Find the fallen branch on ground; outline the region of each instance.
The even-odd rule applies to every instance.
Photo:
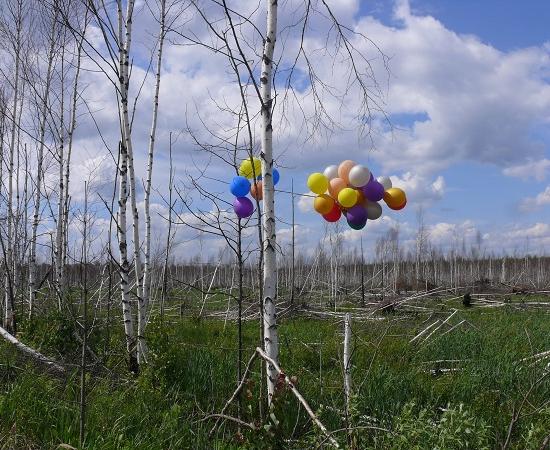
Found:
[[[209,434],[212,435],[217,427],[220,420],[223,419],[233,420],[232,416],[227,416],[225,412],[231,403],[236,399],[246,383],[246,378],[250,370],[252,365],[258,356],[273,366],[279,376],[283,379],[285,383],[306,411],[315,425],[319,428],[331,445],[336,448],[340,448],[339,444],[331,435],[313,411],[310,406],[297,389],[291,380],[275,361],[271,358],[261,349],[258,346],[249,361],[237,388],[224,406],[219,414],[211,414],[206,418],[215,417],[217,420]],[[242,423],[249,427],[252,425],[244,422]]]
[[[50,369],[60,374],[65,374],[66,371],[64,367],[35,350],[20,342],[17,338],[12,335],[6,330],[0,326],[0,335],[6,340],[12,344],[21,352],[27,356],[29,356],[34,360],[44,365]]]

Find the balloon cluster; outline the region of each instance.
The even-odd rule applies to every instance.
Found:
[[[263,185],[261,173],[261,162],[259,158],[253,157],[242,161],[238,171],[239,175],[234,177],[230,184],[230,191],[235,197],[233,204],[234,211],[239,218],[243,219],[251,216],[254,211],[254,206],[252,202],[247,196],[250,192],[251,197],[259,201],[263,199]],[[279,182],[280,175],[277,169],[272,170],[274,186]]]
[[[376,180],[368,167],[356,163],[350,160],[345,160],[339,166],[333,165],[327,167],[323,173],[313,173],[308,177],[307,185],[311,191],[317,195],[314,201],[314,208],[327,222],[337,222],[344,215],[348,224],[352,229],[359,230],[365,227],[367,220],[376,220],[382,216],[382,208],[379,202],[383,200],[391,210],[400,210],[404,208],[407,202],[405,192],[401,189],[393,186],[389,177],[380,177]]]

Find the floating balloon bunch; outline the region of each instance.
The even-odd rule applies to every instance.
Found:
[[[259,201],[263,199],[263,185],[261,173],[261,162],[259,158],[255,157],[249,158],[242,161],[238,171],[239,175],[234,177],[230,184],[230,192],[236,197],[233,203],[234,211],[239,218],[243,219],[251,216],[254,211],[254,206],[252,202],[247,196],[250,192],[251,197]],[[278,183],[280,175],[277,169],[273,169],[273,181],[275,186]]]
[[[401,189],[393,186],[389,177],[380,177],[376,180],[368,167],[356,163],[350,160],[345,160],[339,166],[333,165],[327,167],[323,173],[313,173],[308,177],[307,185],[311,191],[317,195],[314,201],[314,208],[327,222],[337,222],[343,214],[348,224],[352,229],[359,230],[365,227],[367,220],[376,220],[382,216],[382,208],[379,202],[383,200],[391,210],[400,210],[404,208],[407,202],[405,192]]]

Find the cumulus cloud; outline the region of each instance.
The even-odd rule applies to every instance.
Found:
[[[457,161],[470,160],[505,166],[524,164],[531,158],[541,158],[543,147],[529,135],[532,127],[550,118],[550,88],[544,77],[550,66],[550,55],[541,47],[502,52],[469,35],[458,35],[431,16],[419,16],[412,13],[407,1],[396,2],[395,18],[401,21],[401,27],[389,26],[370,16],[357,16],[359,1],[348,0],[344,2],[330,2],[336,14],[357,31],[369,36],[390,58],[391,76],[386,96],[379,99],[396,127],[391,131],[386,129],[383,121],[375,112],[374,151],[370,153],[364,141],[358,142],[356,132],[344,131],[356,126],[360,98],[355,87],[349,90],[345,109],[336,98],[323,98],[324,108],[345,127],[332,134],[330,144],[319,137],[296,149],[296,143],[303,140],[304,130],[301,116],[312,117],[315,111],[310,91],[299,92],[286,103],[287,121],[282,121],[280,112],[275,112],[277,155],[298,168],[311,166],[311,151],[318,152],[320,163],[344,159],[346,153],[353,149],[358,160],[372,158],[390,172],[411,172],[431,177]],[[214,131],[222,134],[232,127],[226,115],[220,114],[216,104],[239,105],[239,92],[229,83],[232,74],[224,69],[223,58],[204,48],[167,44],[161,86],[161,109],[159,119],[159,140],[162,144],[169,130],[181,129],[187,120],[196,131],[202,128],[197,112]],[[92,74],[89,79],[99,89],[88,89],[94,98],[88,100],[102,120],[116,126],[112,87]],[[345,64],[334,65],[331,54],[316,52],[317,74],[339,93],[346,89]],[[138,141],[146,141],[154,80],[148,79],[142,88],[135,128]],[[383,87],[388,76],[381,56],[357,36],[351,38],[358,49],[371,56],[374,74]],[[284,50],[280,64],[283,68],[293,61],[299,42],[299,33],[285,30]],[[311,49],[322,49],[325,37],[322,27],[311,27],[305,45]],[[294,7],[300,6],[294,1],[280,10],[282,23],[292,23]],[[196,17],[187,25],[202,38],[208,36]],[[175,157],[181,166],[192,148],[187,141],[185,150]],[[133,74],[134,83],[140,83],[145,73],[135,66]],[[298,61],[297,73],[307,73],[306,61]],[[237,2],[238,8],[249,8],[245,2]],[[159,145],[159,151],[165,154],[167,146]]]
[[[521,226],[517,225],[500,230],[497,230],[488,234],[487,242],[497,251],[503,251],[507,253],[513,253],[517,251],[521,254],[537,254],[542,255],[546,254],[546,249],[550,244],[550,225],[541,222],[530,225],[530,224]],[[501,245],[506,241],[506,246]]]
[[[550,161],[544,157],[544,147],[533,137],[532,128],[550,121],[550,88],[547,78],[550,67],[548,48],[539,47],[503,52],[483,43],[474,36],[458,35],[433,17],[416,15],[406,0],[397,0],[394,14],[398,24],[389,25],[371,16],[358,16],[359,0],[331,1],[335,13],[355,31],[365,34],[390,57],[390,82],[381,55],[357,36],[350,36],[353,44],[367,55],[381,87],[379,100],[395,127],[390,130],[380,115],[375,114],[373,141],[358,139],[357,118],[360,100],[355,86],[348,90],[345,105],[332,96],[323,96],[323,107],[341,124],[331,133],[319,133],[305,143],[303,117],[313,117],[316,111],[306,82],[285,105],[286,121],[281,118],[281,109],[276,109],[274,119],[275,154],[279,161],[298,173],[322,169],[324,165],[350,157],[359,161],[376,163],[384,173],[391,173],[395,184],[404,188],[413,203],[438,201],[446,194],[446,181],[440,173],[457,162],[468,161],[494,164],[508,176],[543,180],[550,169]],[[165,194],[169,132],[190,128],[201,138],[210,139],[203,122],[217,135],[229,137],[234,129],[234,117],[219,111],[218,105],[236,108],[242,101],[223,56],[196,46],[176,45],[166,42],[161,84],[160,103],[153,185]],[[96,122],[115,157],[119,134],[116,99],[113,87],[89,60],[82,74],[87,106],[93,113],[93,122],[82,104],[75,139],[72,197],[76,201],[82,198],[82,180],[91,179],[93,190],[111,196],[115,164],[96,129]],[[144,58],[136,58],[132,71],[131,95],[141,89],[133,125],[137,187],[141,188],[145,173],[147,140],[150,127],[154,81],[151,76],[140,86],[147,70],[138,63],[148,61],[147,43],[158,25],[146,13],[136,17],[135,53]],[[314,52],[317,74],[339,94],[346,90],[345,64],[334,64],[333,55],[320,51],[326,44],[326,27],[317,16],[304,45]],[[277,51],[280,68],[284,70],[293,59],[299,46],[299,30],[288,27],[297,19],[291,12],[304,5],[300,0],[290,0],[280,11],[281,39]],[[209,161],[186,134],[182,134],[174,145],[173,158],[178,183],[182,180],[184,172]],[[442,222],[433,225],[430,231],[433,241],[441,244],[457,235],[473,236],[476,227],[466,220],[454,224]],[[379,221],[369,223],[364,232],[375,236],[398,224],[391,216],[385,216]],[[532,210],[550,203],[550,185],[544,192],[521,203],[524,210]],[[197,17],[185,17],[186,25],[197,37],[209,39],[208,32]],[[298,211],[313,214],[312,198],[303,196],[297,200]],[[322,224],[304,229],[303,241],[321,237]],[[213,160],[207,174],[227,176],[227,166]],[[100,48],[102,37],[91,25],[88,30],[89,38]],[[237,0],[234,9],[252,11],[257,5]],[[263,29],[265,16],[256,13],[251,20]],[[399,228],[407,240],[413,236],[406,223]],[[345,240],[355,241],[360,233],[344,232]],[[305,62],[299,61],[296,74],[308,72]],[[252,130],[256,144],[259,133],[256,121]],[[285,242],[286,230],[281,228],[281,242]],[[158,233],[166,232],[160,220]],[[251,106],[255,105],[251,88]],[[261,41],[251,43],[261,48]]]
[[[474,239],[478,233],[478,229],[471,220],[466,220],[460,223],[441,222],[428,226],[428,233],[430,241],[437,246],[441,246],[445,247],[451,244],[458,245],[464,240],[468,241]]]
[[[113,182],[115,178],[116,170],[115,162],[111,159],[109,155],[100,154],[80,161],[73,165],[71,190],[73,199],[77,201],[83,201],[85,192],[84,187],[86,181],[89,194],[91,194],[93,201],[100,196],[107,201],[113,196]]]
[[[399,187],[405,190],[408,199],[416,204],[429,203],[441,199],[445,193],[445,181],[442,176],[438,176],[432,181],[426,176],[419,174],[414,174],[411,172],[406,172],[400,177],[395,175],[390,177],[394,186]]]
[[[538,160],[529,160],[525,163],[509,167],[503,170],[503,174],[507,176],[519,178],[526,180],[534,179],[537,181],[541,181],[545,180],[550,169],[550,160],[545,158]]]
[[[296,223],[294,229],[295,239],[295,243],[299,247],[305,243],[311,235],[313,231],[309,227],[297,224]],[[283,245],[289,245],[292,241],[292,227],[285,227],[277,230],[277,240],[278,244]]]
[[[415,172],[429,174],[448,167],[455,162],[467,160],[504,166],[542,157],[543,145],[531,136],[531,128],[550,119],[550,87],[544,75],[550,67],[550,56],[544,48],[532,48],[503,52],[483,43],[473,35],[457,35],[431,16],[417,16],[411,13],[407,2],[399,1],[396,15],[404,24],[397,28],[385,26],[371,17],[362,18],[357,26],[366,32],[392,57],[391,70],[395,76],[391,79],[387,107],[390,117],[409,115],[411,123],[400,124],[393,132],[386,131],[377,143],[381,150],[378,159],[386,168],[397,170],[413,168]]]
[[[308,192],[300,196],[298,201],[297,204],[300,211],[304,213],[309,213],[314,212],[313,203],[314,198],[312,198],[316,195],[312,192]]]
[[[550,238],[550,225],[545,223],[537,223],[527,228],[519,228],[505,233],[506,236],[510,238],[527,238],[525,237],[534,238]]]
[[[520,204],[520,210],[527,212],[535,211],[536,210],[543,206],[550,204],[550,186],[547,186],[545,190],[534,197],[528,197],[522,200]]]

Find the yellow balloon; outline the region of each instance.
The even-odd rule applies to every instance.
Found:
[[[251,162],[248,158],[247,160],[243,160],[239,168],[239,175],[240,175],[247,178],[252,178],[252,164]]]
[[[329,195],[321,194],[315,198],[314,203],[314,208],[318,213],[323,215],[329,213],[332,209],[335,203],[333,199]]]
[[[338,197],[338,201],[342,207],[348,208],[353,206],[357,203],[358,194],[356,190],[351,188],[344,188],[339,192]]]
[[[259,158],[255,157],[253,158],[254,170],[254,175],[257,177],[261,175],[261,161]]]
[[[239,168],[239,175],[243,176],[250,179],[251,178],[257,177],[261,175],[261,159],[254,157],[251,162],[250,158],[243,160]]]
[[[402,205],[406,202],[406,197],[405,193],[402,189],[393,187],[385,191],[384,196],[384,200],[389,207],[392,208],[400,207]]]
[[[329,182],[327,177],[321,173],[313,173],[308,177],[307,184],[308,188],[316,194],[320,195],[325,193],[328,187]]]

